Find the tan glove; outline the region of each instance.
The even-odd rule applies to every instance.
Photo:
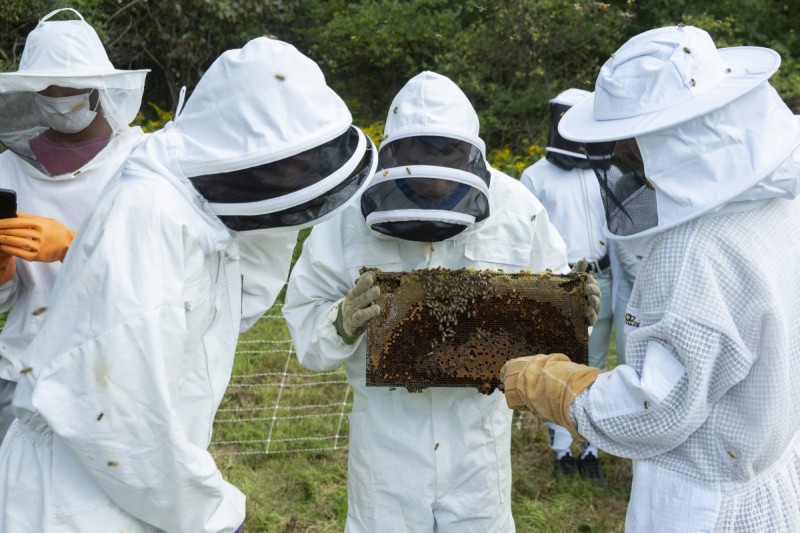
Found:
[[[0,285],[4,284],[12,279],[14,275],[15,271],[15,261],[14,256],[6,253],[0,252]]]
[[[54,219],[18,212],[16,218],[0,219],[0,251],[20,258],[27,261],[50,262],[62,261],[74,237],[76,232],[68,229],[60,222]]]
[[[571,362],[566,355],[558,353],[542,354],[513,359],[505,363],[500,372],[500,378],[504,385],[504,392],[509,409],[534,410],[549,420],[568,429],[574,437],[580,437],[573,425],[569,413],[573,401],[581,392],[591,385],[602,372],[597,369]]]
[[[354,287],[349,291],[340,306],[334,324],[335,329],[346,344],[353,344],[363,333],[367,327],[367,322],[380,314],[380,306],[374,301],[380,296],[380,288],[373,285],[375,281],[375,272],[367,271],[358,278]]]
[[[600,299],[601,293],[599,286],[596,279],[591,272],[586,272],[588,261],[585,259],[581,259],[573,266],[570,272],[572,274],[585,272],[586,275],[584,285],[584,292],[588,300],[589,305],[586,313],[586,317],[590,326],[595,324],[601,308],[601,303]]]

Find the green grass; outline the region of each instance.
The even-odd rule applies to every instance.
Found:
[[[211,451],[226,478],[244,492],[248,498],[246,528],[248,533],[318,533],[343,531],[346,514],[347,414],[351,401],[343,369],[328,373],[314,373],[301,368],[291,350],[288,331],[280,315],[280,307],[275,307],[261,320],[241,338],[234,369],[234,376],[217,417]],[[539,415],[516,414],[512,437],[512,461],[513,475],[512,506],[518,532],[622,532],[631,479],[629,461],[600,453],[602,468],[607,481],[606,489],[580,479],[556,480],[552,477],[553,457],[548,447],[546,426]],[[611,364],[616,360],[612,345]]]

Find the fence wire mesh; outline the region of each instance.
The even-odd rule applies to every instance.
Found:
[[[281,313],[281,307],[277,304],[249,331],[241,337],[237,349],[232,378],[215,420],[213,437],[210,449],[215,456],[272,455],[300,453],[323,453],[347,449],[349,425],[348,418],[352,404],[352,394],[343,367],[330,372],[316,372],[305,369],[298,363],[287,327]],[[515,413],[514,430],[541,426],[541,418],[530,413]]]

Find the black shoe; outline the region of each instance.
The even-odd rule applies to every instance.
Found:
[[[556,479],[572,477],[578,475],[578,463],[571,454],[567,453],[560,459],[556,459],[554,463],[554,471]]]
[[[599,459],[591,452],[579,459],[578,464],[577,463],[579,473],[582,478],[590,480],[599,484],[605,486],[605,480],[601,470]]]

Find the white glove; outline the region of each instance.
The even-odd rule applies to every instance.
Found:
[[[367,322],[380,314],[380,306],[374,301],[380,296],[380,288],[373,285],[375,281],[375,274],[372,270],[363,274],[358,278],[354,287],[349,291],[340,305],[334,324],[335,329],[345,343],[352,344],[360,337],[367,328]]]
[[[601,302],[600,300],[601,292],[597,281],[591,272],[586,272],[589,262],[585,259],[581,259],[573,266],[570,272],[571,274],[585,272],[585,289],[584,291],[589,303],[586,313],[586,317],[590,326],[595,324],[601,308]]]

